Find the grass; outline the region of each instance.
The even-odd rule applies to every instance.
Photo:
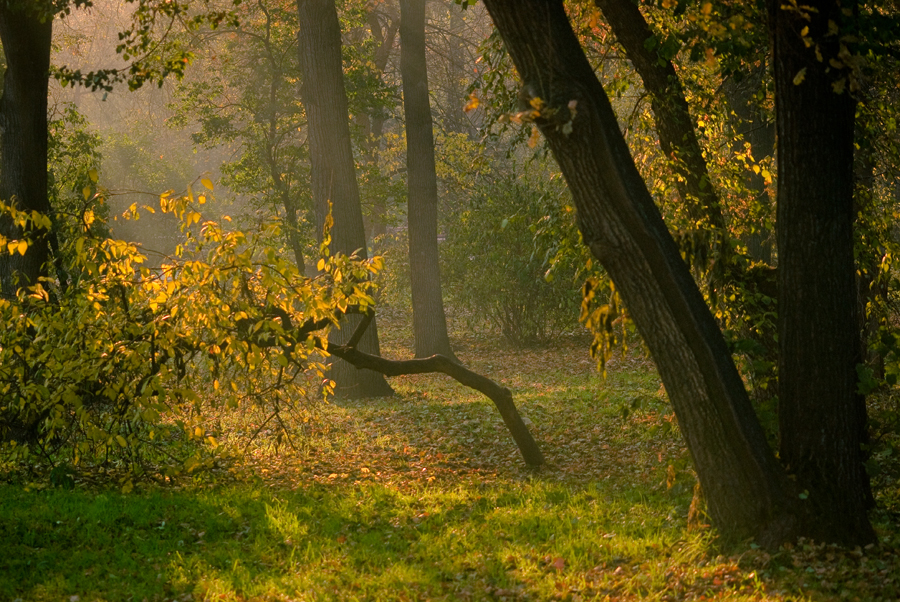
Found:
[[[78,486],[72,491],[0,484],[0,600],[44,601],[195,600],[672,600],[699,599],[758,600],[893,600],[900,597],[900,530],[888,504],[874,515],[882,543],[866,550],[846,550],[804,543],[769,554],[749,546],[720,549],[709,530],[689,531],[686,520],[693,482],[688,459],[655,372],[637,356],[613,361],[606,381],[597,375],[583,345],[575,342],[556,349],[520,352],[474,339],[455,342],[465,363],[511,387],[549,463],[537,471],[524,467],[498,416],[487,401],[441,377],[424,376],[393,379],[398,394],[392,399],[346,401],[318,408],[315,419],[299,426],[293,448],[263,438],[232,472],[129,493]],[[393,341],[386,352],[395,357],[405,355],[405,341]],[[881,499],[897,500],[888,478]]]

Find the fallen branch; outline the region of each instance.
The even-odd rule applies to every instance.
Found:
[[[288,355],[292,354],[296,344],[312,333],[338,321],[343,315],[351,313],[363,313],[363,319],[357,326],[347,343],[342,345],[327,342],[323,348],[323,340],[316,339],[315,346],[349,363],[358,369],[369,369],[389,377],[414,374],[443,373],[465,386],[480,392],[489,398],[495,405],[527,464],[535,466],[544,464],[543,454],[524,422],[515,405],[510,391],[497,383],[458,364],[445,356],[437,355],[426,358],[407,360],[391,360],[359,351],[356,347],[374,317],[374,312],[370,309],[363,311],[356,307],[351,307],[330,319],[315,321],[310,320],[298,326],[294,326],[286,312],[278,308],[269,307],[261,311],[263,317],[275,316],[280,319],[288,342],[275,343],[276,339],[262,332],[250,336],[252,321],[249,317],[238,322],[238,333],[260,347],[281,346]]]
[[[436,355],[426,358],[403,360],[391,360],[361,352],[354,347],[336,345],[329,343],[326,349],[329,353],[346,361],[357,368],[370,369],[387,376],[433,373],[443,373],[465,386],[477,390],[489,398],[495,405],[527,464],[536,466],[544,463],[543,454],[521,417],[514,403],[511,392],[497,383],[460,365],[441,355]]]

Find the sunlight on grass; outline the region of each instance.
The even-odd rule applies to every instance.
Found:
[[[35,489],[0,484],[0,600],[44,601],[197,600],[769,600],[895,599],[898,589],[886,576],[900,567],[890,545],[861,553],[806,546],[771,555],[745,546],[733,552],[717,549],[710,531],[690,532],[686,526],[693,482],[690,463],[656,375],[638,360],[612,370],[605,381],[596,374],[589,358],[574,369],[558,370],[572,350],[523,354],[495,350],[495,377],[511,388],[549,462],[539,470],[526,468],[490,402],[443,378],[431,376],[395,379],[395,398],[320,404],[294,425],[291,443],[261,431],[244,462],[217,477],[203,475],[165,488],[149,487],[127,495],[114,491]],[[840,566],[852,566],[861,577],[840,579]],[[884,537],[900,543],[891,529]]]

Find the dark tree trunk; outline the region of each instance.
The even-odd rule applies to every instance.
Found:
[[[320,237],[330,205],[334,221],[331,249],[333,253],[367,255],[365,235],[350,138],[348,104],[343,82],[340,27],[334,0],[298,0],[299,31],[298,35],[299,61],[303,79],[301,94],[308,120],[308,137],[311,162],[312,188]],[[358,370],[340,360],[335,360],[330,376],[335,380],[342,396],[365,397],[388,395],[394,393],[382,375],[369,370]],[[380,356],[376,324],[372,322],[359,346],[360,351]],[[340,331],[333,332],[337,345],[349,338],[358,320],[348,318]]]
[[[732,534],[753,535],[769,543],[797,533],[791,488],[769,447],[720,332],[636,168],[607,97],[577,41],[560,0],[484,0],[523,81],[522,99],[540,98],[548,105],[537,121],[571,189],[584,241],[610,274],[651,351],[672,402],[706,496],[711,519],[718,528]]]
[[[401,71],[403,87],[406,137],[407,141],[408,211],[409,248],[412,302],[416,357],[421,358],[437,354],[453,357],[448,335],[442,299],[437,234],[437,211],[438,199],[431,111],[429,97],[425,48],[425,0],[400,0],[401,18],[400,34],[401,44]]]
[[[595,0],[638,74],[651,98],[651,104],[661,148],[677,174],[676,187],[695,227],[712,228],[724,235],[726,226],[718,196],[712,184],[680,81],[670,60],[660,56],[657,51],[648,49],[647,41],[654,35],[635,2],[628,0]]]
[[[777,213],[779,309],[779,382],[780,456],[786,467],[809,492],[810,502],[819,512],[817,537],[849,544],[873,541],[874,535],[866,514],[871,495],[868,477],[863,466],[860,445],[866,426],[865,400],[858,394],[856,365],[862,360],[857,310],[853,232],[853,159],[855,102],[849,91],[850,81],[845,80],[847,90],[837,94],[832,87],[841,77],[848,77],[850,69],[837,69],[829,63],[839,60],[839,34],[829,33],[829,24],[847,24],[841,9],[854,9],[855,1],[820,0],[811,2],[807,11],[790,10],[777,0],[770,0],[770,30],[773,36],[778,146],[778,200]],[[802,39],[801,31],[808,27],[808,40]]]
[[[22,211],[36,211],[49,216],[50,209],[47,192],[48,85],[52,30],[52,19],[48,17],[43,22],[31,10],[7,8],[3,2],[0,6],[0,35],[7,63],[0,106],[0,200]],[[25,255],[0,249],[0,289],[5,297],[14,296],[19,287],[35,284],[39,277],[46,274],[50,232],[44,228],[17,228],[7,216],[0,216],[0,235],[10,239],[31,239]]]

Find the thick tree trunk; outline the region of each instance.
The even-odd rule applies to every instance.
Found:
[[[453,357],[448,335],[442,298],[437,235],[437,211],[438,199],[431,111],[429,97],[425,48],[425,0],[400,0],[401,18],[400,34],[401,44],[401,70],[404,99],[405,125],[407,144],[408,206],[408,224],[412,304],[416,358],[422,358],[437,354]]]
[[[818,174],[829,185],[818,189],[820,202],[808,201],[797,189],[785,197],[787,217],[778,243],[794,245],[788,255],[817,248],[792,267],[792,278],[780,275],[783,295],[792,287],[813,290],[790,293],[804,301],[789,311],[794,321],[781,317],[782,337],[792,340],[783,367],[794,381],[783,389],[794,399],[785,439],[800,433],[798,440],[782,448],[800,481],[789,480],[769,449],[724,341],[637,171],[608,100],[569,25],[561,0],[484,0],[524,82],[522,96],[525,106],[540,106],[536,119],[572,191],[584,240],[614,280],[653,355],[679,421],[707,499],[711,519],[718,528],[731,534],[753,535],[766,545],[802,535],[846,543],[864,543],[873,537],[864,513],[866,484],[860,476],[858,445],[864,414],[848,378],[859,352],[852,294],[852,241],[843,198],[844,177]],[[844,117],[854,111],[817,86],[798,93],[798,85],[779,100],[782,142],[789,138],[797,148],[784,154],[780,183],[798,163],[823,167],[823,161],[802,149],[833,149],[836,140],[852,140],[852,117],[848,131]],[[813,388],[809,373],[825,377],[814,363],[820,359],[841,376],[830,381],[840,392],[817,390],[828,399],[824,408],[818,395],[796,389],[797,381]],[[793,57],[779,57],[786,64],[802,59],[805,46],[799,38],[790,38]],[[817,238],[824,236],[840,251],[818,248]],[[841,359],[826,358],[809,348],[826,347]],[[800,313],[813,307],[821,322],[803,319]],[[782,24],[777,40],[802,27]],[[794,82],[797,72],[781,71],[782,81]],[[821,126],[836,125],[838,132],[827,136]],[[852,161],[846,157],[838,163],[852,171]],[[819,12],[839,21],[825,6]],[[824,457],[809,455],[815,449]]]
[[[869,542],[875,537],[865,512],[871,496],[868,477],[863,466],[860,445],[866,426],[865,402],[857,392],[857,365],[861,360],[860,332],[857,311],[853,231],[853,159],[855,102],[850,93],[850,69],[835,68],[832,63],[840,60],[839,33],[829,32],[831,26],[848,22],[842,11],[856,7],[853,1],[817,0],[797,11],[770,0],[770,30],[773,34],[778,146],[778,203],[777,212],[779,308],[779,410],[782,462],[804,487],[808,487],[810,503],[818,509],[818,537],[849,544]],[[846,90],[837,94],[832,86],[843,77]],[[800,37],[808,27],[807,41]]]
[[[29,9],[8,9],[3,2],[0,6],[0,35],[7,63],[0,106],[0,200],[22,211],[37,211],[49,216],[50,208],[47,193],[47,135],[48,86],[52,30],[52,19],[48,18],[43,22]],[[45,273],[49,252],[49,231],[45,229],[16,227],[8,216],[0,216],[0,235],[10,239],[28,238],[30,242],[25,255],[0,249],[0,290],[5,297],[14,296],[19,287],[32,285]]]
[[[584,241],[612,277],[652,354],[672,402],[707,499],[710,516],[717,527],[732,534],[754,535],[770,543],[795,533],[790,486],[772,454],[720,332],[636,168],[607,97],[577,41],[560,0],[484,0],[524,83],[522,95],[526,102],[538,97],[547,105],[537,120],[572,192]]]
[[[703,229],[712,228],[724,236],[726,226],[718,196],[712,184],[680,81],[670,60],[661,56],[646,43],[654,35],[635,2],[628,0],[595,0],[638,74],[651,98],[651,104],[661,148],[677,174],[676,187],[694,226]]]
[[[299,31],[298,36],[299,61],[303,78],[301,93],[308,120],[308,138],[311,161],[312,187],[320,237],[330,205],[334,221],[331,251],[349,254],[356,252],[363,258],[367,255],[366,242],[350,137],[348,104],[343,82],[340,27],[334,0],[298,0]],[[355,397],[390,395],[393,391],[381,374],[368,370],[358,370],[338,359],[332,367],[331,377],[337,382],[339,394]],[[363,352],[380,355],[376,326],[373,321],[359,346]],[[348,319],[341,330],[333,332],[337,345],[349,338],[358,320]]]

